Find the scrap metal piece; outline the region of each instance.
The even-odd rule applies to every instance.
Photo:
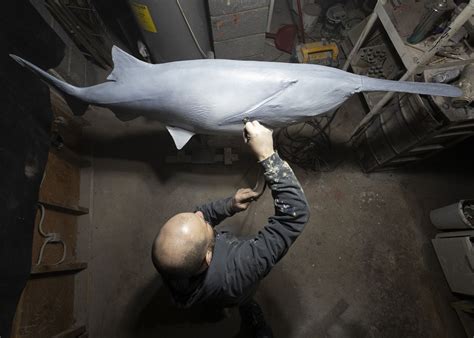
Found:
[[[473,86],[474,72],[474,63],[466,66],[462,72],[459,80],[457,84],[461,89],[463,91],[463,95],[459,97],[452,100],[452,105],[456,108],[466,107],[472,103],[474,99],[474,90]]]

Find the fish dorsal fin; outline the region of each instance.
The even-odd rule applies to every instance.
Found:
[[[107,80],[118,81],[122,78],[128,73],[141,66],[150,65],[138,59],[127,53],[118,47],[114,45],[112,48],[112,57],[114,65],[112,72],[108,75]]]
[[[191,138],[194,134],[195,133],[180,128],[167,126],[167,129],[171,135],[175,143],[177,149],[179,150],[183,148]]]

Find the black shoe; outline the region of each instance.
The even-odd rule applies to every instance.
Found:
[[[242,321],[242,327],[251,330],[255,338],[273,338],[273,333],[270,327],[266,322],[264,317],[263,312],[259,304],[252,300],[250,302],[240,306],[239,311]]]

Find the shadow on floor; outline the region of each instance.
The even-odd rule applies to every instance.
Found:
[[[160,277],[155,278],[139,293],[135,299],[135,303],[130,306],[127,316],[136,311],[136,315],[131,325],[129,335],[136,337],[153,337],[159,334],[160,337],[229,337],[242,338],[251,337],[248,332],[240,329],[240,319],[237,309],[226,309],[204,306],[196,306],[189,309],[181,309],[174,305],[170,294],[167,288],[163,283]]]
[[[331,337],[347,337],[360,338],[369,336],[369,333],[367,329],[359,323],[354,321],[348,321],[342,318],[343,315],[350,306],[345,299],[340,298],[330,310],[321,317],[321,319],[304,328],[302,336],[305,337],[311,336],[318,337],[327,337],[328,335]]]
[[[181,309],[175,306],[172,300],[171,295],[159,276],[150,282],[137,295],[124,314],[127,321],[135,314],[129,325],[129,336],[138,337],[155,337],[158,333],[160,337],[217,337],[250,338],[254,336],[246,328],[242,327],[238,308],[231,308],[225,309],[206,306],[195,306],[189,309]],[[278,318],[277,323],[273,320],[268,322],[274,331],[275,337],[290,337],[292,332],[296,332],[298,323],[290,320],[286,312],[290,308],[297,313],[301,311],[300,298],[295,294],[282,295],[281,290],[277,290],[270,284],[268,288],[260,286],[256,298],[262,307],[266,320]],[[278,268],[279,280],[288,282],[290,277]],[[324,324],[317,323],[319,327],[327,328]]]
[[[231,166],[226,166],[223,162],[209,163],[168,163],[167,157],[176,157],[177,151],[167,131],[163,130],[146,130],[112,136],[89,135],[84,141],[81,153],[92,153],[94,157],[142,162],[148,164],[153,170],[160,181],[164,182],[181,172],[191,172],[197,175],[202,175],[203,178],[218,175],[233,175],[237,172],[244,173],[244,181],[242,186],[254,186],[257,178],[258,166],[253,156],[248,149],[242,150],[238,139],[232,138],[224,139],[223,146],[216,146],[213,141],[219,138],[208,137],[200,138],[196,135],[181,152],[189,156],[193,156],[195,161],[207,158],[207,150],[212,149],[217,154],[222,155],[224,147],[232,147],[234,153],[238,154],[238,161],[233,162]]]

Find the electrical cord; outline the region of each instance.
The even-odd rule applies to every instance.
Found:
[[[47,237],[47,234],[43,231],[42,226],[42,225],[44,221],[45,213],[45,209],[43,205],[42,204],[38,204],[38,205],[40,212],[40,219],[38,227],[39,231],[39,232],[43,237]]]
[[[185,22],[192,37],[192,38],[198,49],[203,58],[208,58],[207,54],[204,52],[199,43],[190,24],[184,11],[181,5],[179,0],[176,0],[176,3]]]
[[[44,221],[45,215],[45,209],[42,204],[38,203],[38,205],[40,212],[40,219],[38,227],[39,232],[45,239],[40,249],[40,251],[36,265],[40,265],[44,255],[44,251],[48,243],[54,244],[58,243],[62,244],[63,250],[63,254],[61,259],[57,262],[51,265],[58,265],[64,262],[66,256],[67,250],[67,246],[65,242],[61,238],[59,233],[45,233],[42,227]]]
[[[284,159],[305,169],[322,172],[330,172],[337,168],[342,162],[341,161],[335,165],[331,165],[327,159],[322,154],[327,153],[333,146],[330,135],[331,129],[331,125],[339,110],[339,109],[329,115],[319,116],[300,124],[299,127],[292,126],[281,129],[277,132],[275,137],[278,151]]]

